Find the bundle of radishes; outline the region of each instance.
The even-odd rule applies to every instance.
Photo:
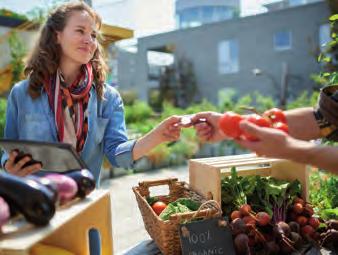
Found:
[[[302,254],[315,246],[318,250],[322,247],[332,248],[332,245],[337,245],[338,241],[338,221],[322,222],[323,228],[319,229],[321,223],[320,219],[314,216],[313,208],[309,203],[305,203],[302,199],[297,197],[289,208],[287,220],[285,221],[273,222],[271,216],[266,212],[260,212],[256,213],[252,211],[251,206],[247,204],[242,205],[238,210],[234,210],[230,216],[231,220],[230,227],[233,235],[234,245],[237,254],[293,254]]]

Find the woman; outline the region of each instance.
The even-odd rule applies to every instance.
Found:
[[[24,72],[28,79],[20,82],[13,87],[8,98],[5,132],[5,138],[69,143],[74,146],[98,182],[103,158],[105,154],[113,166],[127,167],[132,166],[133,162],[143,156],[154,147],[160,143],[179,139],[180,134],[179,117],[174,116],[165,120],[154,129],[143,137],[137,140],[127,141],[122,99],[117,91],[104,83],[105,77],[105,66],[97,36],[101,23],[100,17],[87,5],[81,2],[64,4],[56,9],[49,17],[42,29],[38,43],[28,61]],[[14,150],[8,155],[3,155],[2,162],[5,170],[15,175],[24,176],[40,170],[42,166],[38,163],[27,167],[22,166],[31,159],[27,156],[15,164],[17,154]]]

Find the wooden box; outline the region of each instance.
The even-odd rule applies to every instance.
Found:
[[[307,165],[301,164],[286,160],[257,157],[256,154],[242,154],[244,155],[229,156],[195,159],[191,159],[189,162],[189,183],[192,188],[209,199],[213,199],[221,204],[221,181],[222,177],[230,175],[231,168],[235,166],[239,175],[250,175],[271,176],[279,179],[291,181],[297,179],[299,180],[302,186],[303,197],[308,201],[309,175],[310,169]]]
[[[89,255],[88,231],[93,228],[99,231],[101,239],[101,247],[102,255],[109,255],[113,254],[112,232],[111,213],[111,204],[109,191],[101,190],[95,190],[85,199],[72,202],[64,207],[58,209],[56,213],[47,226],[38,228],[22,220],[13,222],[4,226],[4,233],[0,235],[0,255],[29,255],[32,247],[37,243],[41,243],[58,247],[63,248],[77,255]]]

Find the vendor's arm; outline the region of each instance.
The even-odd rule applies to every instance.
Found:
[[[300,108],[292,110],[286,111],[284,112],[286,116],[287,122],[289,129],[289,134],[293,137],[302,140],[311,140],[321,138],[320,129],[316,121],[314,114],[314,110],[311,106],[306,108]]]
[[[250,150],[255,152],[259,155],[269,157],[292,160],[296,162],[312,165],[331,172],[338,175],[338,147],[322,146],[309,142],[296,139],[279,130],[259,127],[246,121],[241,121],[241,128],[247,132],[257,137],[260,140],[254,142],[241,140],[236,142],[242,146]]]

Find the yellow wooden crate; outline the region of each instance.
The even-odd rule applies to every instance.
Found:
[[[271,176],[278,179],[291,181],[298,179],[302,186],[302,196],[308,201],[309,189],[309,177],[310,167],[306,165],[286,160],[258,157],[254,154],[242,154],[244,155],[229,156],[195,159],[189,160],[189,183],[192,188],[209,199],[213,199],[220,203],[221,203],[221,179],[225,176],[230,175],[232,167],[236,167],[238,174],[242,176],[247,175]]]
[[[109,255],[113,254],[112,228],[111,217],[111,204],[109,191],[99,190],[95,190],[85,199],[72,203],[65,207],[58,209],[56,213],[47,226],[38,228],[31,225],[31,224],[13,221],[14,222],[5,226],[5,233],[0,235],[0,255],[29,255],[32,247],[37,243],[41,243],[58,247],[65,249],[77,255],[89,255],[88,231],[93,228],[99,231],[101,239],[101,247],[102,255]]]

